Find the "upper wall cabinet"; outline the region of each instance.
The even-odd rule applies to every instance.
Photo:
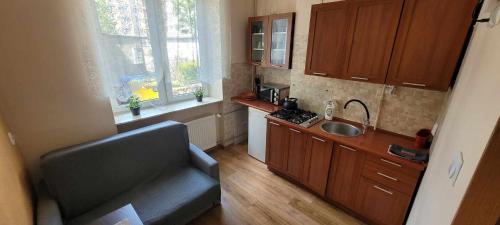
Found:
[[[403,0],[356,0],[351,3],[350,29],[348,33],[348,62],[346,66],[347,69],[345,79],[367,81],[375,83],[384,83],[389,65],[393,45],[403,4]]]
[[[315,5],[313,5],[311,12],[309,36],[305,72],[306,74],[331,77],[336,78],[341,78],[344,73],[346,61],[347,38],[349,15],[348,4],[344,1],[331,3]]]
[[[314,75],[376,83],[384,83],[439,90],[446,90],[452,77],[471,22],[471,17],[476,0],[347,0],[321,4],[313,5],[311,11],[310,26],[305,73],[310,75]]]
[[[478,0],[406,0],[401,20],[394,50],[387,80],[387,84],[400,85],[446,91],[449,85],[453,75],[470,26],[472,21],[472,13]]]
[[[267,16],[249,18],[249,63],[257,66],[278,68],[289,69],[291,66],[291,59],[294,19],[294,13],[287,13],[283,14],[279,14]]]
[[[307,74],[380,83],[384,83],[390,59],[392,48],[396,33],[403,0],[350,0],[316,5],[312,6],[310,25],[309,38],[305,73]]]
[[[249,63],[256,65],[263,65],[266,61],[266,56],[269,49],[266,49],[267,35],[268,17],[253,17],[249,19]]]

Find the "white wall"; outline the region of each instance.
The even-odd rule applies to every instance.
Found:
[[[441,124],[440,131],[432,148],[433,152],[425,175],[417,195],[407,224],[416,225],[445,225],[451,223],[458,208],[499,117],[500,113],[500,106],[498,98],[500,94],[500,24],[493,28],[487,28],[484,23],[477,27],[470,45],[456,85],[452,93],[446,114]],[[464,165],[454,187],[448,179],[448,167],[453,157],[458,152],[463,152]]]
[[[75,30],[73,25],[81,20],[70,12],[77,9],[75,1],[59,0],[46,1],[30,0],[20,0],[18,1],[0,1],[0,26],[2,30],[0,37],[0,110],[4,116],[5,121],[16,137],[19,149],[23,155],[32,175],[37,176],[39,156],[56,148],[76,144],[110,135],[116,132],[112,111],[108,99],[94,87],[86,71],[80,48],[82,36]]]

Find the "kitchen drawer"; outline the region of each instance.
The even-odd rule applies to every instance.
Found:
[[[420,171],[414,169],[406,166],[404,164],[390,160],[386,158],[375,155],[369,154],[367,156],[367,160],[386,168],[390,170],[395,172],[402,173],[415,178],[416,179],[418,179],[420,175]]]
[[[367,161],[364,165],[362,175],[367,178],[377,182],[383,185],[399,191],[406,194],[411,195],[413,194],[416,183],[417,183],[418,177],[414,177],[396,170],[385,167],[372,161]]]

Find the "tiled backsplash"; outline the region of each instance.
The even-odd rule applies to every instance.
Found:
[[[432,91],[402,87],[397,87],[394,95],[384,93],[384,85],[320,77],[305,75],[304,73],[307,45],[307,35],[303,35],[296,34],[294,41],[292,65],[292,70],[284,70],[261,68],[257,70],[257,74],[262,74],[264,78],[264,82],[270,82],[286,84],[290,84],[291,88],[290,95],[299,99],[299,107],[322,114],[324,113],[325,101],[335,99],[339,104],[337,111],[335,116],[353,121],[360,122],[364,116],[364,111],[360,104],[352,104],[345,110],[342,109],[344,104],[350,99],[356,98],[366,103],[371,115],[371,122],[373,126],[377,122],[377,127],[382,129],[409,136],[414,136],[417,131],[422,128],[432,128],[442,108],[446,94],[445,92]],[[376,120],[378,116],[378,123]],[[383,100],[381,100],[383,94]]]

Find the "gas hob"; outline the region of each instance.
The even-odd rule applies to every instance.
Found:
[[[310,127],[320,121],[320,118],[316,113],[299,109],[294,110],[290,110],[282,109],[269,114],[272,116],[276,118],[284,120],[307,128]]]

